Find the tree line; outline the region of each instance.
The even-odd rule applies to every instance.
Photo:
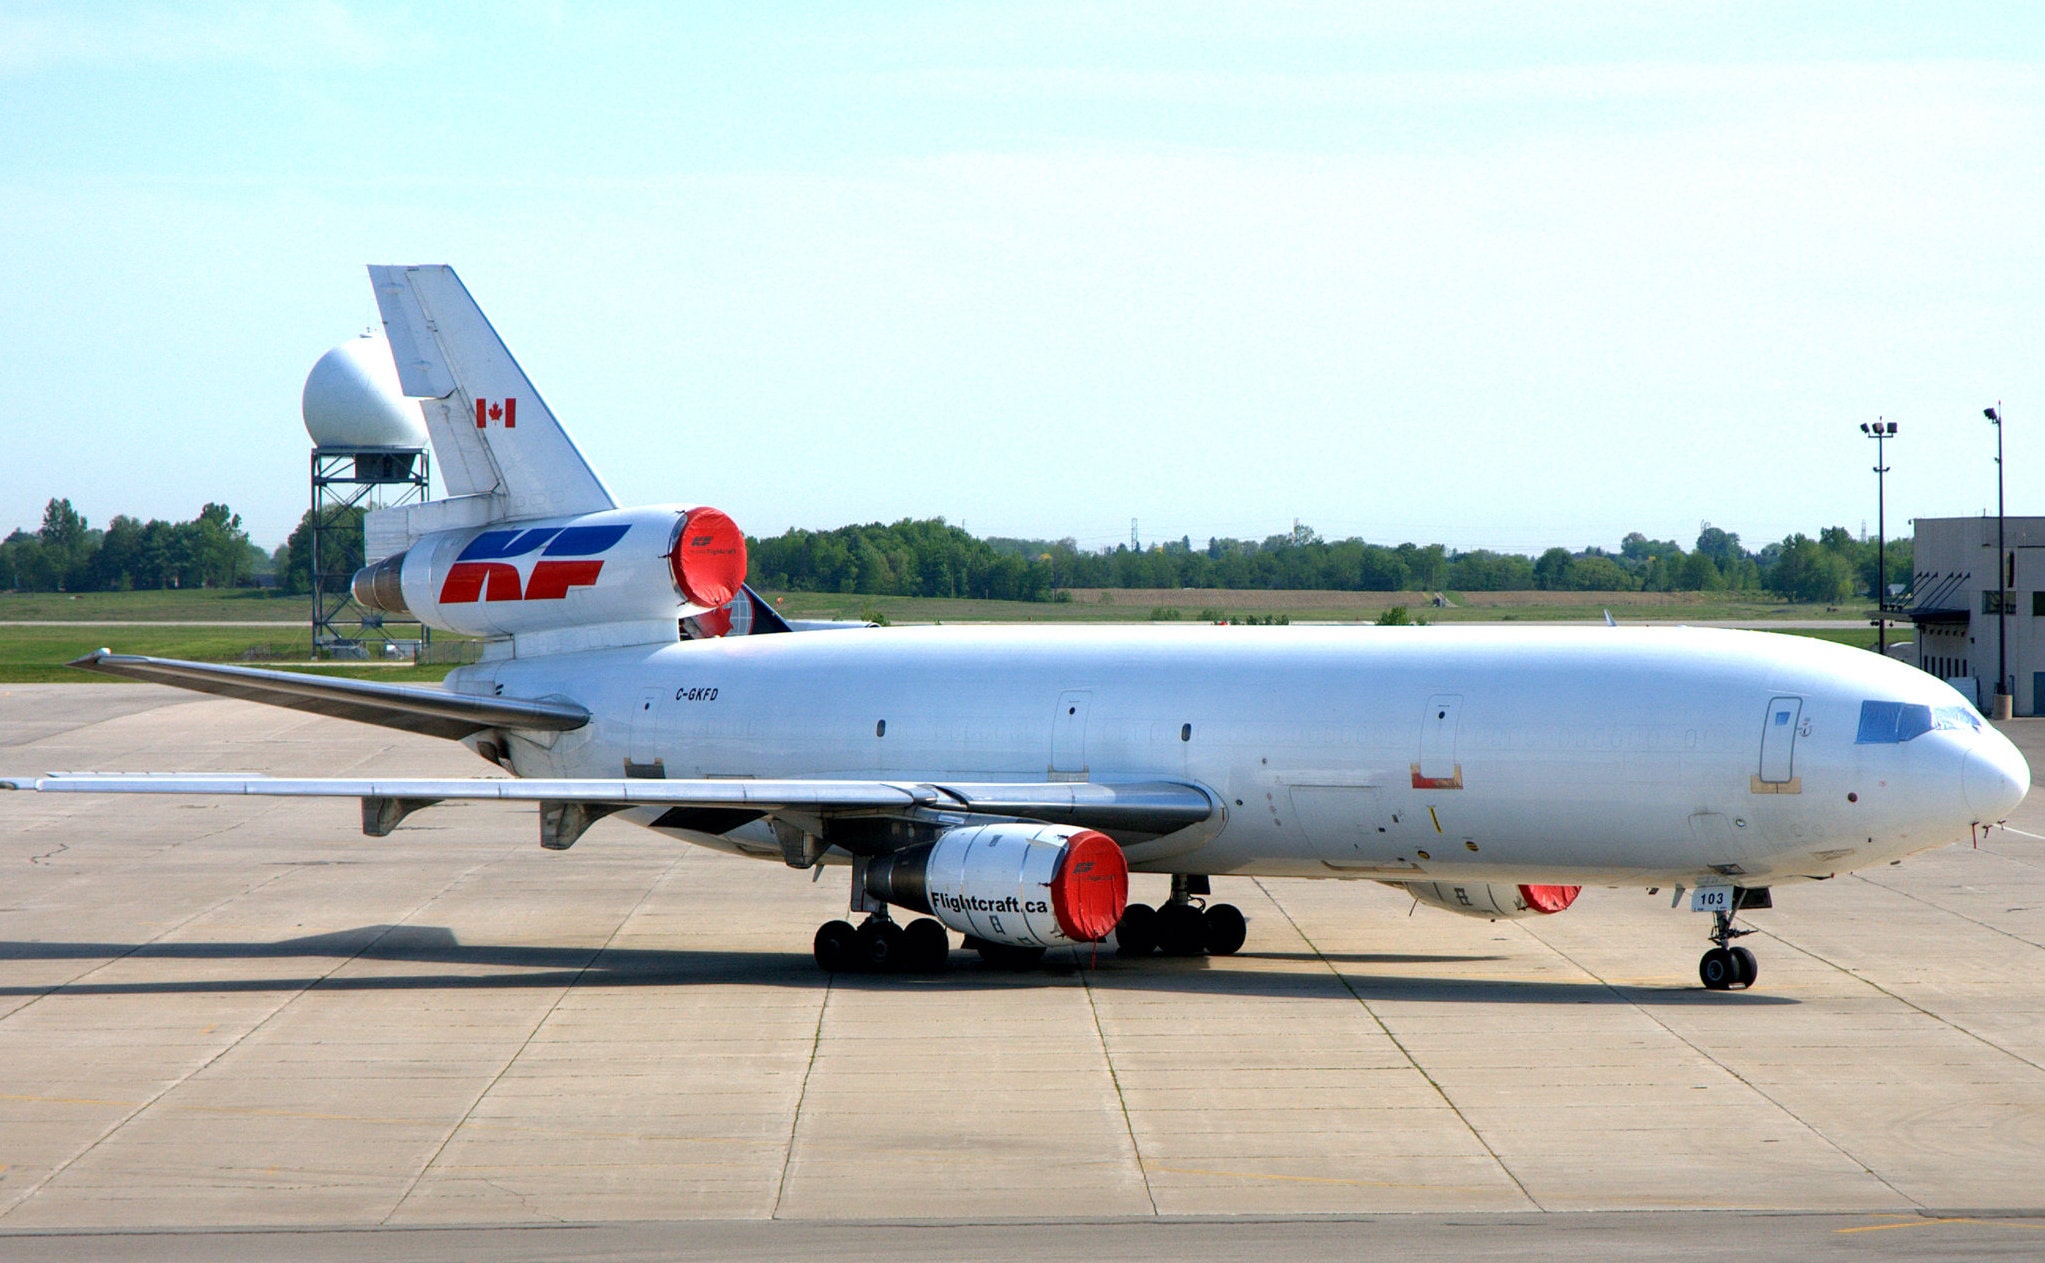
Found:
[[[176,522],[117,515],[103,528],[93,528],[66,498],[50,499],[37,531],[15,530],[0,542],[0,590],[47,592],[119,591],[144,589],[223,588],[269,585],[299,595],[310,591],[312,578],[312,513],[309,509],[286,542],[270,553],[250,541],[239,516],[228,505],[207,502],[192,520]],[[361,508],[337,510],[334,535],[340,550],[324,568],[345,588],[348,575],[362,564]]]
[[[878,595],[952,596],[1018,600],[1056,599],[1063,590],[1096,588],[1291,589],[1370,591],[1727,591],[1765,593],[1800,602],[1836,602],[1877,591],[1877,545],[1840,527],[1825,528],[1814,538],[1799,532],[1750,552],[1735,533],[1706,525],[1689,551],[1676,542],[1629,533],[1616,551],[1554,547],[1536,556],[1487,550],[1453,550],[1439,544],[1376,545],[1360,539],[1324,540],[1307,525],[1260,541],[1210,537],[1203,549],[1188,538],[1133,548],[1081,549],[1074,540],[980,539],[937,518],[818,531],[793,529],[775,537],[749,541],[755,587]],[[1908,585],[1912,543],[1905,539],[1887,546],[1887,583]]]
[[[1724,591],[1765,593],[1800,602],[1837,602],[1877,591],[1877,548],[1840,527],[1822,529],[1815,538],[1799,533],[1749,552],[1736,534],[1707,524],[1688,551],[1677,542],[1629,533],[1616,549],[1553,547],[1537,555],[1414,544],[1378,545],[1359,539],[1324,540],[1307,525],[1258,541],[1211,537],[1203,549],[1188,538],[1145,546],[1083,550],[1071,539],[979,538],[936,517],[749,538],[750,580],[759,589],[1028,601],[1056,600],[1069,590],[1094,588],[1297,589],[1368,591]],[[104,529],[92,528],[67,499],[51,499],[38,531],[16,530],[0,543],[0,584],[25,592],[245,586],[265,577],[285,591],[305,593],[312,585],[310,510],[274,554],[253,545],[232,509],[209,502],[188,522],[115,517]],[[360,509],[351,509],[336,534],[345,548],[324,569],[345,575],[361,562]],[[1888,584],[1909,584],[1912,544],[1906,538],[1887,545]]]

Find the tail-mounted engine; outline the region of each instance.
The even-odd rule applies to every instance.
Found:
[[[355,574],[353,594],[367,610],[409,615],[437,629],[479,636],[496,636],[571,627],[673,620],[698,615],[725,605],[743,586],[747,565],[744,535],[725,513],[709,507],[656,506],[435,533]]]
[[[1438,882],[1405,882],[1396,884],[1420,902],[1463,915],[1493,919],[1509,919],[1557,913],[1569,908],[1580,892],[1580,886],[1505,885]]]
[[[988,942],[1020,947],[1047,947],[1101,941],[1120,921],[1128,899],[1128,868],[1120,847],[1104,834],[1080,827],[1007,822],[950,829],[935,841],[869,860],[865,876],[865,891],[875,899],[934,916],[952,929]]]

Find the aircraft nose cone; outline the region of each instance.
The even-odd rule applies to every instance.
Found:
[[[1970,751],[1963,767],[1963,789],[1967,804],[1979,822],[1996,822],[2004,819],[2023,801],[2031,785],[2030,769],[2025,759],[2012,743],[1998,733],[1990,733],[1987,739]]]

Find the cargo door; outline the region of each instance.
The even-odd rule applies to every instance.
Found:
[[[1761,746],[1759,780],[1762,784],[1787,785],[1794,781],[1794,750],[1800,724],[1801,697],[1785,696],[1772,699],[1765,715]]]
[[[1049,770],[1053,779],[1084,780],[1087,772],[1086,738],[1091,691],[1067,691],[1059,695],[1053,726]]]
[[[1413,788],[1452,789],[1462,787],[1461,770],[1458,759],[1458,739],[1461,702],[1461,695],[1435,695],[1429,699],[1423,718],[1420,740],[1419,760],[1413,767]]]

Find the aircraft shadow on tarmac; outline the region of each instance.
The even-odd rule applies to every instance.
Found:
[[[373,925],[280,941],[133,943],[0,940],[0,962],[80,960],[135,965],[148,961],[321,960],[344,963],[394,962],[443,967],[412,973],[336,973],[326,968],[298,975],[0,985],[0,996],[196,994],[319,989],[345,991],[587,987],[776,986],[816,990],[827,983],[807,953],[707,950],[559,947],[461,942],[447,927]],[[985,967],[969,953],[954,953],[952,968],[937,974],[887,976],[840,974],[829,978],[836,987],[972,991],[1075,984],[1083,973],[1098,987],[1260,997],[1290,996],[1471,1004],[1774,1005],[1798,1003],[1792,998],[1752,992],[1708,992],[1689,986],[1663,988],[1454,976],[1453,967],[1502,960],[1496,955],[1314,955],[1310,953],[1241,953],[1233,961],[1324,962],[1340,972],[1341,982],[1325,970],[1287,971],[1220,967],[1205,958],[1125,960],[1108,951],[1093,953],[1055,952],[1041,969],[1013,971]],[[1418,977],[1353,972],[1353,964],[1448,966],[1449,972]]]

